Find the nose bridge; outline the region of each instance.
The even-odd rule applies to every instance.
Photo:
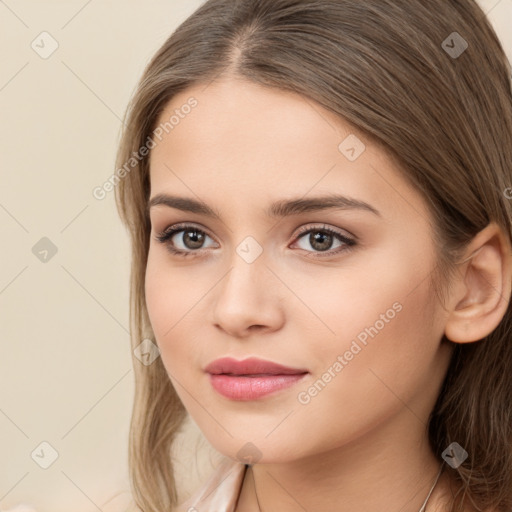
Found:
[[[230,270],[225,277],[226,282],[223,291],[229,294],[232,292],[239,295],[240,300],[246,301],[250,298],[245,295],[258,295],[259,291],[257,289],[271,274],[266,267],[266,259],[263,247],[253,236],[246,236],[234,249],[230,261]]]
[[[236,252],[240,259],[244,261],[247,265],[251,265],[258,260],[262,260],[261,256],[263,255],[264,250],[262,245],[252,236],[248,235],[240,242],[236,248]]]
[[[276,295],[275,283],[271,283],[275,278],[267,267],[268,260],[261,244],[253,236],[247,236],[235,248],[229,260],[229,271],[224,276],[218,290],[214,316],[215,323],[227,332],[241,336],[244,331],[255,325],[273,330],[279,325],[282,320],[279,303],[279,299]]]

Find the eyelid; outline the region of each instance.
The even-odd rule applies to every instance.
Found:
[[[176,234],[174,232],[185,231],[188,229],[196,229],[206,234],[211,238],[215,240],[215,237],[211,234],[209,230],[201,225],[190,222],[183,222],[181,223],[171,224],[158,233],[156,239],[167,235],[170,233]]]
[[[358,240],[356,236],[344,229],[330,226],[324,223],[313,223],[313,225],[302,226],[298,231],[297,235],[294,236],[297,238],[302,235],[311,231],[326,231],[346,239],[349,239],[355,242]]]

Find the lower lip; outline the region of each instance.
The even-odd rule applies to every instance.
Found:
[[[289,387],[303,378],[306,374],[279,375],[257,376],[239,376],[222,374],[218,375],[210,374],[210,380],[213,387],[220,394],[230,399],[242,401],[254,400]]]

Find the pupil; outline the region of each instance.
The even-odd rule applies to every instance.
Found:
[[[200,232],[196,231],[190,231],[185,233],[185,245],[186,245],[190,248],[199,248],[202,244],[203,240],[203,236]],[[191,246],[188,246],[190,242]]]
[[[332,235],[324,233],[318,232],[316,233],[310,233],[310,242],[312,246],[318,250],[323,251],[328,250],[331,244],[332,239]],[[324,242],[327,240],[327,244]]]

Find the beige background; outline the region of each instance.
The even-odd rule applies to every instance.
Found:
[[[133,375],[128,332],[129,252],[128,237],[117,216],[112,192],[101,202],[92,196],[93,187],[101,186],[114,170],[114,156],[124,109],[146,63],[175,27],[203,2],[196,0],[70,0],[66,1],[0,0],[0,38],[3,50],[0,55],[0,142],[1,146],[0,231],[2,238],[0,281],[0,511],[22,503],[32,503],[39,512],[107,512],[120,511],[130,502],[127,469],[127,439],[133,392]],[[179,444],[180,487],[183,499],[211,472],[215,453],[192,423]],[[480,1],[504,43],[510,60],[512,56],[512,0]],[[42,237],[50,239],[58,252],[36,256],[32,249],[46,250]],[[59,456],[46,470],[39,466],[51,461],[52,449],[40,443],[47,441]],[[49,58],[40,57],[56,42],[59,46]]]

